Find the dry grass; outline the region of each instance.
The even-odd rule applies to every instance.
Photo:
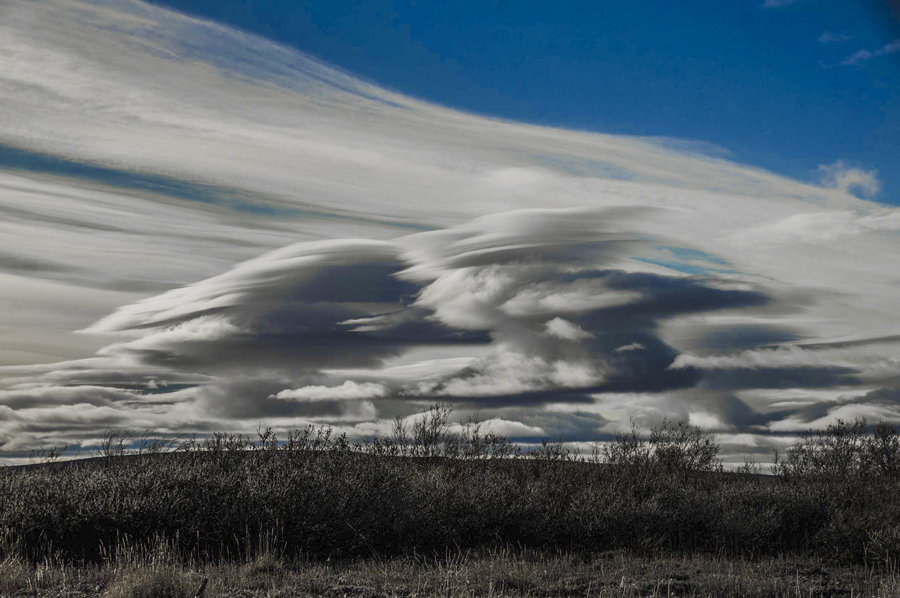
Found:
[[[296,560],[289,562],[271,555],[261,554],[246,562],[204,566],[184,566],[157,562],[137,563],[132,559],[95,566],[55,565],[51,567],[4,562],[0,597],[25,597],[188,598],[197,590],[203,577],[209,577],[205,598],[343,596],[365,598],[388,597],[549,597],[553,596],[640,597],[706,596],[727,598],[741,596],[757,597],[866,596],[884,598],[900,596],[900,578],[897,571],[879,571],[858,567],[824,567],[811,561],[780,558],[753,561],[724,559],[708,556],[646,558],[620,551],[583,558],[576,555],[530,551],[497,550],[481,553],[450,553],[440,558],[407,557],[387,560],[369,559],[330,563]]]
[[[170,567],[147,567],[145,568],[133,568],[113,576],[110,583],[101,594],[104,598],[167,598],[182,597],[186,598],[194,593],[197,587],[187,572]]]

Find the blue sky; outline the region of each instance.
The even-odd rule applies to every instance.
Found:
[[[890,44],[900,37],[900,28],[887,3],[834,0],[772,0],[764,7],[763,0],[674,2],[618,0],[562,3],[494,1],[433,2],[402,0],[302,2],[275,0],[156,0],[161,4],[221,21],[292,46],[397,91],[467,111],[535,123],[619,134],[672,137],[712,143],[730,151],[732,159],[803,180],[819,180],[818,166],[839,161],[866,170],[876,169],[884,188],[874,199],[900,204],[900,56]]]

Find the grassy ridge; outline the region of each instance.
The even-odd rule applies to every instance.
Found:
[[[262,543],[281,558],[326,559],[403,557],[510,548],[590,554],[623,549],[642,554],[704,554],[732,558],[760,558],[791,554],[835,562],[889,567],[900,554],[900,478],[891,467],[900,457],[896,434],[882,426],[872,436],[861,422],[837,425],[824,436],[808,436],[780,462],[776,477],[717,471],[717,447],[709,435],[683,424],[664,424],[646,439],[635,433],[622,436],[592,459],[577,459],[555,444],[525,453],[472,425],[461,434],[448,434],[447,413],[437,407],[412,430],[397,429],[393,437],[355,445],[322,429],[307,429],[280,440],[267,431],[254,441],[238,436],[216,435],[173,451],[157,450],[125,457],[114,442],[107,443],[103,459],[0,471],[0,560],[14,555],[33,563],[47,560],[102,562],[126,546],[165,544],[180,559],[202,563],[238,561],[258,552]]]

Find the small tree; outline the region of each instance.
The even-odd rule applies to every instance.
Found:
[[[462,423],[458,431],[450,425],[451,406],[436,402],[411,422],[399,416],[394,419],[391,437],[373,439],[370,448],[375,454],[392,455],[478,459],[504,458],[513,455],[516,451],[515,447],[506,436],[489,431],[477,412]]]
[[[628,469],[648,468],[669,473],[715,471],[722,468],[718,458],[719,445],[711,434],[686,422],[673,422],[666,419],[660,424],[652,427],[648,437],[642,437],[633,421],[630,431],[625,433],[617,433],[615,439],[604,447],[603,452],[607,463]]]
[[[704,471],[714,471],[720,469],[721,465],[718,459],[719,445],[712,435],[698,427],[690,425],[686,422],[671,422],[665,419],[662,424],[651,429],[649,442],[653,448],[654,458],[659,467],[669,472]]]
[[[651,451],[648,441],[641,437],[634,421],[632,421],[630,430],[626,432],[617,432],[613,441],[605,444],[602,450],[602,455],[606,463],[623,468],[633,468],[645,467],[651,464]]]
[[[447,404],[435,403],[420,417],[414,421],[411,427],[411,440],[414,452],[417,456],[430,457],[442,456],[447,439],[447,431],[452,408]]]
[[[455,455],[470,459],[481,459],[502,458],[510,456],[515,453],[515,447],[506,436],[488,431],[477,410],[462,424],[462,431],[458,438],[458,446],[455,450]]]

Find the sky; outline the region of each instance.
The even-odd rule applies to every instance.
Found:
[[[900,279],[900,200],[896,194],[898,35],[887,7],[809,0],[703,4],[690,9],[618,3],[548,14],[525,3],[292,3],[288,10],[273,2],[145,3],[134,0],[6,0],[0,11],[0,463],[21,462],[33,451],[62,444],[90,448],[109,428],[179,434],[330,425],[356,439],[390,431],[394,417],[413,418],[435,400],[450,403],[459,422],[477,411],[491,429],[525,444],[549,437],[583,449],[634,423],[645,428],[666,418],[687,421],[716,434],[728,461],[766,460],[802,433],[844,418],[900,423],[900,325],[895,318]]]
[[[288,45],[399,92],[461,110],[525,122],[607,133],[675,138],[712,144],[736,160],[802,180],[819,181],[823,175],[817,166],[841,161],[876,174],[883,188],[870,194],[882,202],[900,204],[900,20],[896,2],[829,0],[759,0],[678,2],[617,0],[557,3],[550,11],[545,2],[501,1],[422,2],[415,0],[379,0],[322,2],[269,0],[153,0],[157,3],[212,18]]]

